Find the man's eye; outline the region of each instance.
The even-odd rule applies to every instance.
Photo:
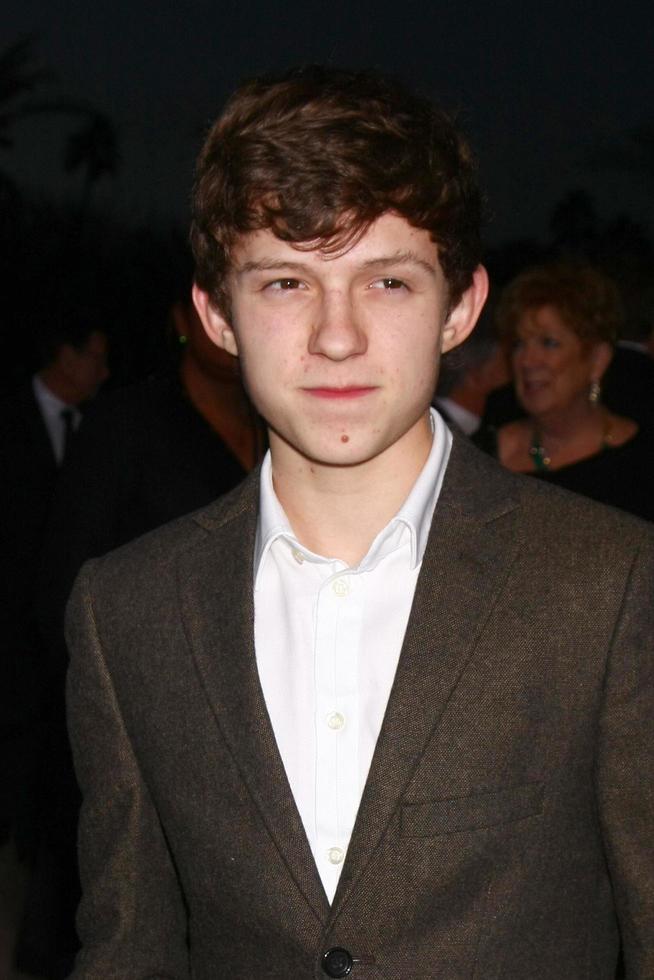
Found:
[[[372,288],[384,290],[396,290],[405,288],[405,283],[398,279],[391,277],[384,277],[372,283]]]
[[[277,291],[286,291],[295,290],[301,288],[303,284],[299,280],[292,278],[280,278],[269,283],[267,288]]]
[[[544,347],[549,349],[554,348],[559,348],[559,342],[556,338],[548,336],[542,337],[542,343]]]

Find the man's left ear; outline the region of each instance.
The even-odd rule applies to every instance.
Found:
[[[212,304],[208,294],[194,282],[192,289],[192,296],[194,304],[206,333],[212,342],[234,356],[238,356],[238,349],[235,335],[231,326],[222,314]]]
[[[451,310],[443,327],[441,341],[441,351],[444,353],[459,345],[468,337],[475,325],[488,295],[489,283],[487,270],[480,264],[473,272],[471,284],[464,292],[455,307]]]

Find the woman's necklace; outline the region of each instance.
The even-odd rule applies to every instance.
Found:
[[[533,461],[536,472],[550,471],[551,466],[551,459],[547,454],[541,442],[540,436],[535,426],[532,432],[532,438],[529,450],[529,454]]]
[[[529,453],[537,472],[545,472],[551,470],[551,459],[542,443],[542,437],[536,425],[532,430],[532,435]],[[611,447],[613,441],[611,429],[611,419],[607,412],[603,414],[603,422],[602,435],[600,443],[600,450],[603,451]]]

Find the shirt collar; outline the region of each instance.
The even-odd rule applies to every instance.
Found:
[[[405,527],[409,533],[411,552],[411,567],[415,568],[422,560],[426,546],[434,510],[440,493],[452,444],[452,435],[439,414],[432,408],[430,414],[433,436],[431,449],[425,464],[405,501],[396,515],[378,534],[360,565],[360,569],[373,567],[392,546],[391,542],[398,529]],[[321,560],[321,556],[314,555],[298,542],[273,488],[271,455],[269,450],[262,463],[260,477],[260,505],[254,557],[255,585],[261,568],[274,541],[281,537],[286,538],[293,548],[299,548],[306,557]]]
[[[69,405],[53,393],[42,380],[37,373],[32,377],[33,392],[42,410],[48,417],[59,419],[63,410],[74,409],[74,406]]]

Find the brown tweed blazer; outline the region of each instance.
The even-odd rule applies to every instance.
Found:
[[[257,474],[222,500],[84,567],[70,602],[68,632],[72,657],[68,685],[71,738],[84,799],[80,833],[83,897],[78,922],[83,945],[73,977],[97,980],[323,978],[322,954],[332,947],[345,947],[353,956],[352,980],[612,980],[621,941],[629,980],[654,979],[654,535],[649,525],[508,472],[456,438],[421,571],[400,662],[335,900],[327,903],[287,781],[258,682],[253,641],[252,557],[257,515]]]

